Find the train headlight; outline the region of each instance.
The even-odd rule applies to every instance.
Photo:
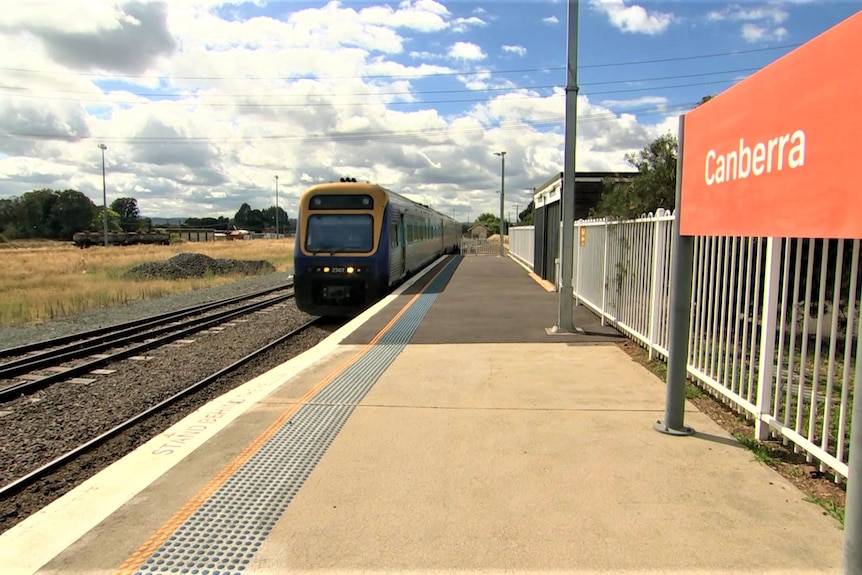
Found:
[[[330,270],[330,268],[328,267],[324,267],[323,269],[324,273],[328,273]]]
[[[354,268],[350,266],[346,268],[346,272],[349,274],[352,274],[354,272]]]

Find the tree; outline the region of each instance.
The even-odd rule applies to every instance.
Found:
[[[51,189],[41,189],[23,194],[19,199],[19,218],[17,226],[17,237],[28,238],[51,237],[49,225],[52,209],[57,200],[56,193]]]
[[[639,171],[629,182],[605,182],[603,195],[591,214],[596,217],[607,216],[618,219],[629,219],[653,212],[660,208],[673,209],[675,205],[676,175],[678,152],[677,138],[671,134],[665,134],[646,146],[639,153],[626,155],[626,161]]]
[[[92,201],[84,194],[74,190],[69,189],[56,193],[57,199],[51,211],[49,224],[50,232],[49,237],[57,239],[70,239],[75,232],[86,229],[98,210]]]
[[[108,231],[118,231],[122,230],[120,223],[120,215],[109,207],[107,211],[108,217]],[[95,216],[88,226],[90,230],[102,231],[104,226],[103,216],[104,210],[102,207],[98,207]]]
[[[5,199],[0,199],[0,233],[9,238],[15,237],[17,233],[17,227],[16,223],[19,219],[18,213],[19,209],[17,198],[9,198]]]
[[[534,213],[535,205],[532,199],[527,207],[527,208],[518,214],[518,221],[519,225],[533,225],[534,221]]]
[[[476,223],[481,223],[487,227],[491,235],[500,233],[500,221],[499,217],[494,215],[491,213],[483,213],[476,219]]]
[[[262,211],[264,225],[267,227],[271,227],[274,231],[276,223],[276,206],[271,206]],[[287,213],[279,205],[278,210],[278,226],[281,233],[285,233],[287,229],[288,219]]]
[[[140,212],[135,198],[125,197],[116,199],[109,205],[110,209],[118,214],[121,228],[126,231],[136,231],[139,227]]]
[[[230,226],[230,220],[226,217],[220,216],[217,218],[210,217],[198,218],[187,218],[182,225],[186,227],[195,228],[209,228],[227,230]]]
[[[247,203],[243,203],[239,209],[236,213],[234,217],[234,222],[237,227],[242,228],[249,228],[249,220],[251,215],[252,209]]]

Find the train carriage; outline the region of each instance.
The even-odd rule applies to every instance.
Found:
[[[320,316],[352,317],[384,296],[394,287],[444,254],[457,252],[461,225],[450,217],[375,184],[344,181],[315,185],[305,191],[300,198],[299,213],[294,262],[294,277],[297,306],[307,313]]]

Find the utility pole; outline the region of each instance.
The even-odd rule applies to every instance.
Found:
[[[101,150],[102,164],[103,199],[103,238],[104,246],[107,247],[108,243],[108,216],[106,194],[105,160],[105,151],[107,148],[106,144],[100,143],[97,147]]]
[[[557,325],[548,330],[552,333],[571,333],[575,331],[573,323],[573,278],[575,199],[577,120],[577,98],[578,92],[577,75],[578,19],[578,0],[568,0],[568,51],[565,118],[564,178],[561,199],[562,222],[561,271],[559,299],[559,311]]]
[[[279,237],[279,210],[278,187],[278,182],[279,176],[275,174],[275,188],[276,206],[275,221],[276,235],[276,239],[280,238]]]
[[[505,187],[505,159],[506,151],[494,152],[494,154],[501,157],[501,177],[500,200],[500,256],[505,257],[504,240],[504,209]]]

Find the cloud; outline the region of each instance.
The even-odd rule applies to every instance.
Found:
[[[524,56],[527,51],[523,46],[517,45],[503,45],[502,48],[504,52],[516,54],[520,56]]]
[[[648,106],[653,106],[660,107],[665,106],[668,102],[668,98],[661,96],[646,96],[635,99],[621,100],[616,100],[612,99],[608,100],[601,100],[600,105],[610,108],[634,108]]]
[[[179,0],[175,2],[110,4],[90,11],[95,0],[67,0],[61,3],[33,3],[31,13],[14,3],[0,14],[0,27],[14,32],[0,35],[0,67],[29,69],[39,74],[9,74],[5,83],[17,89],[0,89],[0,198],[43,187],[78,189],[101,205],[101,157],[96,143],[105,142],[108,198],[135,197],[144,216],[233,216],[242,202],[261,209],[273,204],[273,174],[278,174],[281,206],[294,218],[298,196],[311,183],[348,176],[375,181],[447,212],[454,209],[461,218],[494,209],[500,162],[490,151],[506,148],[507,185],[512,203],[528,204],[530,193],[515,190],[532,187],[563,167],[564,90],[549,92],[520,88],[514,79],[483,65],[490,47],[475,40],[441,44],[441,31],[454,31],[459,21],[439,2],[426,0],[362,3],[362,10],[345,1],[289,12],[265,11],[262,2],[249,17],[249,5],[236,0]],[[578,170],[626,170],[625,153],[642,148],[668,124],[661,116],[650,124],[624,112],[622,101],[594,103],[580,96]],[[120,49],[137,40],[140,27],[156,34],[139,54],[93,55],[86,43],[68,41],[75,33]],[[477,93],[456,96],[431,94],[456,82]],[[512,40],[495,53],[532,56]],[[494,18],[475,11],[492,33]],[[434,100],[470,100],[480,101],[439,105]],[[57,54],[60,41],[69,54]]]
[[[486,58],[486,55],[479,46],[471,42],[456,42],[449,48],[448,55],[452,59],[472,61],[478,61]]]
[[[624,32],[631,33],[641,33],[651,35],[659,34],[665,31],[674,20],[674,16],[669,13],[654,11],[649,11],[637,4],[627,4],[626,0],[589,0],[590,6],[594,9],[605,13],[613,26]]]
[[[450,12],[441,4],[433,0],[407,0],[400,3],[397,10],[387,5],[370,7],[360,10],[358,14],[359,18],[363,23],[396,28],[405,28],[423,32],[432,32],[442,30],[449,26],[446,18]]]
[[[453,32],[462,33],[467,31],[473,27],[483,27],[487,25],[485,21],[477,17],[473,16],[468,18],[457,18],[451,22],[451,28]]]
[[[786,21],[790,14],[779,5],[764,6],[756,7],[745,7],[737,5],[732,5],[721,11],[714,10],[709,12],[707,16],[707,20],[718,21],[726,20],[745,21],[751,21],[768,20],[775,24],[780,24]]]
[[[70,27],[49,17],[44,20],[35,18],[18,22],[18,33],[28,32],[43,42],[45,48],[55,61],[79,70],[96,69],[126,73],[136,73],[145,71],[160,57],[169,56],[177,47],[176,41],[167,28],[166,4],[162,2],[149,3],[133,1],[116,8],[111,19],[102,18],[89,29]],[[6,27],[9,20],[4,18],[0,22],[0,26]]]
[[[554,15],[550,16],[542,19],[542,22],[549,24],[555,24],[559,23],[559,19]]]
[[[789,13],[779,4],[761,6],[749,6],[731,5],[720,11],[716,10],[710,11],[707,15],[707,20],[713,22],[729,21],[734,22],[741,22],[740,33],[744,40],[751,43],[774,40],[783,40],[788,34],[788,29],[781,25],[789,19]]]
[[[786,28],[782,27],[769,28],[751,23],[744,23],[741,29],[742,36],[746,41],[754,43],[754,42],[770,40],[782,40],[787,36],[788,32]]]

